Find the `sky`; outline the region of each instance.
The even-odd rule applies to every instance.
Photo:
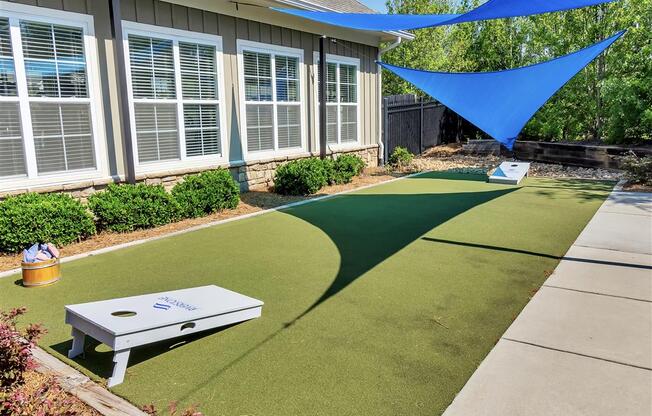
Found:
[[[387,9],[385,4],[386,0],[358,0],[363,3],[369,7],[383,13],[386,13]]]

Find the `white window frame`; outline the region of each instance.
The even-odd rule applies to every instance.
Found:
[[[247,161],[265,159],[294,154],[305,153],[307,132],[305,82],[304,51],[300,49],[239,39],[237,39],[238,80],[240,100],[240,132],[243,160]],[[301,128],[300,132],[301,143],[299,147],[279,149],[278,144],[278,125],[277,110],[279,105],[286,105],[297,102],[277,101],[275,59],[276,55],[279,55],[298,58],[299,92],[299,100]],[[272,101],[247,101],[245,95],[244,57],[243,59],[243,51],[249,51],[271,55]],[[274,150],[248,151],[246,105],[251,104],[273,105],[273,130]]]
[[[125,61],[127,78],[133,154],[136,173],[147,173],[188,168],[203,168],[223,164],[228,161],[226,145],[227,129],[223,53],[223,44],[221,36],[164,27],[127,21],[123,21],[123,46],[125,53]],[[128,36],[133,35],[170,40],[173,42],[176,98],[172,99],[134,99],[132,86]],[[162,161],[140,162],[138,158],[138,146],[136,130],[135,109],[135,103],[168,104],[176,104],[177,110],[177,122],[180,158]],[[180,65],[179,42],[205,45],[215,47],[216,51],[216,59],[218,100],[184,100],[183,95]],[[218,104],[220,128],[220,154],[193,156],[186,156],[185,128],[183,108],[185,104]]]
[[[99,68],[96,40],[94,32],[94,18],[89,15],[0,1],[0,16],[9,18],[18,96],[10,97],[0,96],[1,102],[18,102],[20,110],[25,162],[27,174],[5,177],[0,177],[0,191],[4,191],[83,181],[108,177],[106,158],[106,141],[104,125]],[[74,98],[74,99],[47,97],[28,97],[27,80],[22,49],[22,38],[19,25],[21,20],[81,28],[83,32],[88,98]],[[42,102],[63,103],[68,102],[72,103],[89,104],[95,161],[95,168],[56,172],[38,173],[30,108],[31,102]]]
[[[360,59],[331,54],[326,54],[326,59],[327,63],[333,63],[337,64],[336,80],[337,80],[337,103],[327,103],[327,106],[337,106],[338,121],[337,124],[337,143],[327,143],[327,148],[335,151],[361,147],[362,131],[361,108],[361,90]],[[354,104],[352,103],[341,103],[339,100],[340,95],[339,64],[352,65],[356,67],[356,96],[357,100],[355,104],[357,107],[357,141],[341,143],[341,119],[340,106]],[[319,67],[319,52],[314,52],[313,57],[313,69],[314,89],[315,123],[316,129],[315,134],[316,140],[316,149],[320,151],[320,118],[319,113],[320,109],[319,98],[319,81],[318,77]]]

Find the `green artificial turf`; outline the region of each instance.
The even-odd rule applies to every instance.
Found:
[[[519,186],[489,184],[479,175],[425,174],[294,208],[229,223],[64,264],[62,281],[50,287],[30,290],[14,284],[18,276],[0,279],[0,308],[27,305],[29,321],[43,322],[49,331],[40,345],[93,377],[109,377],[112,353],[104,346],[90,343],[84,357],[70,361],[64,356],[71,344],[69,327],[64,324],[64,305],[210,284],[214,284],[264,300],[263,317],[225,329],[132,350],[126,381],[113,390],[136,404],[156,403],[161,406],[175,399],[184,404],[198,403],[206,415],[431,415],[442,412],[563,255],[605,198],[613,184],[528,178]]]

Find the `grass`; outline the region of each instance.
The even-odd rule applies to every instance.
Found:
[[[26,289],[14,284],[15,278],[0,279],[0,308],[27,305],[30,321],[43,322],[49,330],[41,345],[63,360],[71,342],[62,305],[210,284],[222,286],[265,301],[262,318],[228,328],[133,350],[125,383],[113,390],[136,404],[154,402],[161,406],[174,399],[184,404],[199,403],[206,415],[231,415],[438,414],[442,412],[563,255],[604,199],[612,184],[596,182],[528,179],[519,187],[489,184],[480,176],[433,173],[395,182],[282,211],[233,222],[65,264],[62,281],[48,288]],[[103,345],[89,344],[85,357],[74,360],[73,364],[95,378],[110,376],[111,352]]]

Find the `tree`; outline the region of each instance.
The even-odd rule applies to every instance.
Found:
[[[627,29],[628,33],[574,78],[547,103],[525,127],[522,136],[533,139],[556,140],[607,140],[611,142],[628,143],[652,139],[652,0],[622,0],[617,2],[580,9],[528,17],[466,23],[457,25],[423,29],[415,31],[416,38],[386,54],[383,59],[389,63],[422,69],[454,72],[465,71],[481,72],[507,69],[540,62],[578,50],[604,39],[623,29]],[[388,0],[389,13],[461,13],[479,5],[480,0]],[[390,74],[384,78],[384,94],[420,93],[414,86]]]

